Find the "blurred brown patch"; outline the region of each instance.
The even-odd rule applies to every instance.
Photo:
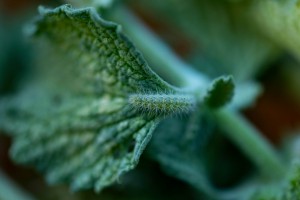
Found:
[[[4,13],[4,17],[6,15],[9,17],[14,15],[18,15],[19,13],[24,11],[31,7],[38,5],[38,3],[42,3],[41,1],[35,0],[21,0],[13,1],[9,0],[5,0],[1,2],[1,6],[0,6]]]
[[[244,113],[255,126],[270,139],[274,143],[278,145],[285,133],[294,129],[298,128],[300,124],[300,109],[297,103],[287,94],[286,89],[284,85],[281,80],[281,75],[277,72],[271,71],[263,80],[264,92],[262,96],[257,100],[255,107],[247,109]]]

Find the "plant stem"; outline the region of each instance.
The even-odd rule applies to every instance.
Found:
[[[11,180],[0,170],[0,199],[7,200],[34,200],[34,198],[32,197],[20,188]]]
[[[148,60],[152,61],[152,66],[156,72],[169,75],[168,78],[178,84],[178,85],[196,90],[196,92],[205,91],[208,84],[209,80],[206,76],[197,71],[196,71],[186,64],[179,58],[153,33],[140,22],[130,11],[123,7],[117,9],[112,16],[113,20],[118,22],[124,26],[125,30],[134,42],[137,47],[141,50]],[[242,116],[233,110],[223,109],[224,110],[215,111],[214,113],[217,123],[222,127],[229,138],[236,143],[247,156],[253,161],[263,174],[269,177],[281,177],[284,173],[285,166],[273,148],[263,136]]]
[[[277,156],[275,151],[267,140],[260,134],[258,130],[241,115],[234,110],[224,109],[213,112],[216,120],[222,129],[224,131],[225,131],[231,140],[233,140],[245,154],[249,156],[252,160],[259,168],[261,172],[269,177],[279,178],[283,176],[285,169],[279,157]]]

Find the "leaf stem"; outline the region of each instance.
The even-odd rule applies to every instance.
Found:
[[[11,200],[34,200],[34,198],[32,197],[20,188],[8,177],[0,170],[0,199]]]
[[[269,177],[279,178],[284,175],[285,168],[281,160],[277,155],[275,151],[268,141],[263,137],[259,131],[240,114],[233,110],[226,109],[222,109],[217,111],[213,112],[216,120],[222,129],[233,142],[235,142],[243,152],[251,158],[254,163],[258,166],[260,171],[265,175]]]
[[[159,38],[146,27],[128,10],[124,7],[117,8],[112,16],[113,20],[118,22],[124,26],[125,30],[134,42],[137,47],[142,51],[146,58],[152,62],[151,66],[160,74],[167,74],[169,79],[174,82],[183,87],[189,88],[199,94],[200,91],[205,91],[210,79],[192,68],[173,53],[171,49],[164,44]],[[284,173],[285,167],[275,150],[262,135],[259,131],[254,128],[243,116],[236,112],[225,108],[214,112],[218,125],[222,127],[227,136],[238,145],[245,154],[253,161],[263,174],[271,178],[281,177]]]

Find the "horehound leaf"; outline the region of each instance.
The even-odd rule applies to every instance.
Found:
[[[230,102],[234,95],[234,84],[232,76],[223,76],[214,80],[211,85],[208,89],[207,93],[204,98],[204,102],[208,107],[213,108],[219,108]]]
[[[64,182],[70,183],[73,190],[94,187],[97,191],[115,181],[122,173],[131,169],[136,165],[143,150],[151,136],[151,134],[157,123],[157,119],[145,116],[138,116],[130,106],[126,106],[126,100],[122,98],[114,97],[107,95],[101,97],[93,96],[86,96],[63,94],[55,92],[38,90],[34,91],[25,90],[13,102],[10,98],[6,104],[1,106],[7,109],[7,115],[1,119],[1,123],[5,123],[5,130],[9,131],[15,134],[14,141],[11,151],[12,158],[19,163],[23,163],[35,166],[41,171],[46,172],[47,180],[51,183]],[[31,102],[34,97],[35,101]],[[2,100],[2,104],[6,103]]]
[[[99,17],[95,10],[91,8],[83,9],[73,9],[70,5],[65,5],[52,10],[41,7],[39,10],[41,14],[40,18],[31,29],[35,36],[41,36],[46,39],[46,44],[42,47],[46,48],[50,45],[55,45],[52,54],[54,54],[54,59],[58,60],[55,66],[46,65],[48,71],[47,72],[63,78],[64,84],[76,90],[75,92],[96,93],[100,94],[107,92],[116,95],[121,95],[135,93],[155,93],[163,91],[174,92],[177,90],[169,85],[155,74],[148,66],[141,54],[137,51],[133,45],[121,32],[121,27],[111,22],[105,21]]]
[[[13,135],[14,139],[11,155],[15,161],[34,166],[46,174],[47,180],[52,183],[62,182],[70,184],[73,189],[93,188],[98,191],[116,181],[121,174],[135,167],[143,150],[147,144],[157,123],[163,116],[188,110],[194,103],[193,98],[166,83],[151,70],[141,55],[122,33],[120,27],[113,23],[102,20],[93,8],[79,9],[73,9],[69,4],[53,9],[40,8],[40,17],[31,28],[32,34],[41,38],[41,50],[48,53],[44,59],[44,68],[40,69],[39,77],[35,83],[16,97],[2,100],[0,108],[0,126]]]

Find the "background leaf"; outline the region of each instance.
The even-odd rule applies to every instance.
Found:
[[[124,100],[120,98],[112,98],[106,95],[101,97],[91,96],[84,96],[45,91],[38,90],[34,91],[25,90],[22,94],[13,100],[8,98],[6,104],[3,99],[1,107],[5,109],[6,116],[1,116],[1,127],[5,130],[14,134],[14,142],[11,151],[11,156],[16,162],[35,166],[41,171],[46,173],[47,179],[50,183],[65,182],[70,183],[74,190],[93,187],[98,191],[116,180],[122,173],[131,169],[136,165],[143,150],[151,137],[151,134],[156,125],[157,119],[138,116]],[[31,101],[33,97],[36,101]]]
[[[171,24],[192,40],[192,46],[194,50],[193,56],[189,55],[194,65],[202,71],[214,78],[226,74],[232,74],[237,82],[241,82],[249,80],[262,70],[266,66],[265,64],[277,54],[275,45],[271,42],[255,28],[246,14],[247,6],[248,2],[235,2],[198,0],[194,0],[182,2],[177,0],[157,1],[141,1],[140,6],[143,10],[143,12],[147,13],[156,19],[162,21],[166,24]]]

